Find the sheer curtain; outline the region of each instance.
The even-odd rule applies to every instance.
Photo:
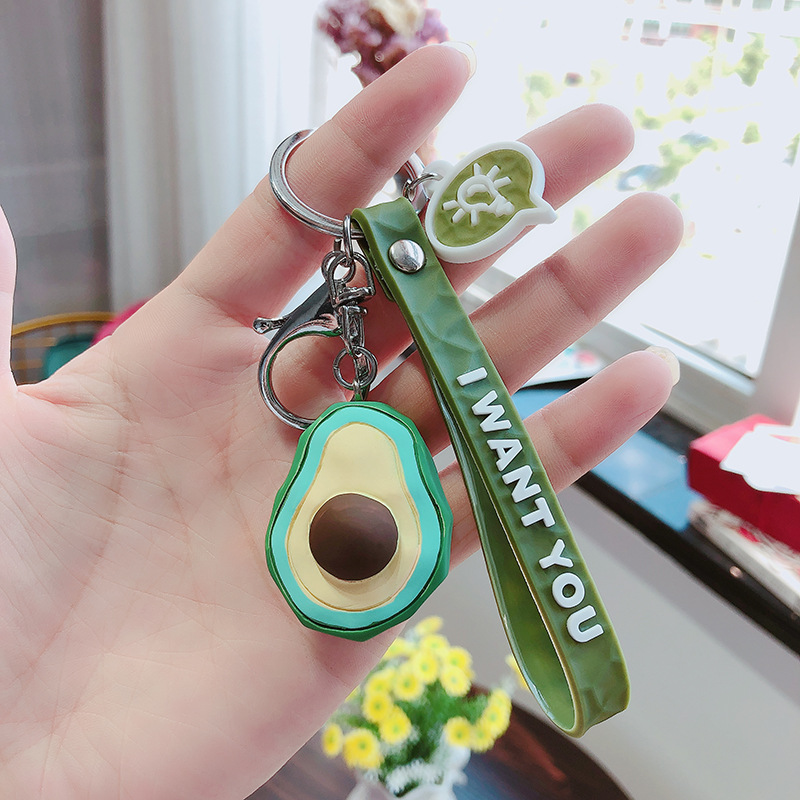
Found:
[[[106,217],[103,112],[101,0],[0,0],[0,202],[9,220],[17,242],[19,264],[14,312],[15,323],[58,312],[104,309],[108,305],[106,277]]]
[[[179,272],[268,169],[269,158],[275,145],[286,135],[315,121],[311,103],[314,68],[313,23],[317,0],[296,0],[280,5],[271,0],[104,0],[107,174],[108,182],[111,307],[120,308],[157,292]]]

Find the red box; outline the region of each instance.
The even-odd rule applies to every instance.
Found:
[[[690,443],[688,458],[688,480],[690,487],[704,496],[712,503],[725,509],[753,525],[770,536],[783,542],[800,551],[800,496],[755,490],[747,483],[742,475],[721,470],[720,463],[744,434],[753,430],[758,424],[779,424],[764,415],[754,415],[731,425],[724,426]]]

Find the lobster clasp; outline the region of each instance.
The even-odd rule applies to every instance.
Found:
[[[261,335],[276,330],[261,358],[258,371],[261,394],[264,401],[275,414],[293,427],[303,430],[311,424],[313,420],[295,414],[284,406],[278,398],[272,384],[271,374],[275,359],[285,345],[303,336],[310,335],[336,336],[340,334],[339,327],[327,286],[322,285],[288,315],[273,319],[259,317],[254,320],[253,329]]]
[[[364,317],[367,311],[362,305],[375,295],[375,284],[370,265],[365,256],[354,249],[351,218],[348,214],[343,223],[343,237],[323,259],[321,269],[325,282],[291,313],[277,319],[257,318],[252,325],[258,334],[277,330],[261,359],[259,367],[259,383],[262,396],[267,405],[276,415],[295,428],[306,429],[314,420],[294,414],[279,401],[272,385],[271,374],[275,358],[284,346],[295,339],[308,335],[340,336],[344,345],[332,364],[334,376],[341,387],[352,392],[355,400],[366,400],[371,384],[377,378],[378,364],[376,357],[366,348],[364,338]],[[346,356],[352,361],[353,379],[349,382],[342,373],[341,364]],[[360,266],[365,282],[356,282]]]

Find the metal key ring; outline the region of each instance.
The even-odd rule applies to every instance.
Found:
[[[292,153],[313,131],[304,130],[295,133],[284,140],[276,149],[271,159],[269,173],[270,185],[276,197],[283,207],[298,219],[315,230],[328,234],[340,240],[345,236],[344,222],[316,211],[301,200],[289,185],[286,174],[286,165]],[[419,215],[430,197],[418,178],[422,175],[424,167],[419,157],[414,153],[397,173],[406,178],[404,185],[413,184],[416,190],[414,196],[408,198]],[[354,226],[351,232],[352,238],[363,239],[361,232]]]
[[[258,369],[261,394],[264,401],[277,416],[296,429],[303,430],[313,423],[313,418],[306,418],[296,414],[283,405],[276,393],[272,382],[271,375],[275,360],[283,348],[292,341],[311,335],[319,335],[329,337],[338,336],[340,332],[337,327],[337,322],[334,316],[330,314],[324,314],[320,318],[307,321],[293,328],[288,336],[281,337],[277,336],[273,338],[261,358]]]

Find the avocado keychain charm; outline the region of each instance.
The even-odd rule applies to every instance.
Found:
[[[508,392],[445,274],[439,257],[457,265],[485,258],[510,243],[528,225],[552,221],[556,214],[543,198],[544,170],[532,150],[514,141],[480,149],[453,166],[435,163],[425,175],[412,168],[401,199],[356,211],[342,223],[319,214],[301,202],[289,188],[283,169],[291,151],[310,133],[305,131],[286,140],[274,154],[270,174],[276,197],[298,219],[343,241],[322,263],[326,284],[290,315],[278,321],[256,320],[256,330],[279,329],[263,356],[259,372],[263,398],[280,417],[304,430],[288,479],[277,495],[267,538],[268,564],[277,583],[304,624],[340,636],[362,640],[407,618],[446,576],[452,518],[430,456],[411,422],[386,406],[367,401],[366,393],[377,366],[364,349],[362,304],[374,291],[372,276],[401,311],[423,363],[463,474],[500,616],[512,650],[526,682],[551,720],[566,733],[578,737],[592,726],[626,708],[629,697],[627,670],[616,635],[540,460]],[[334,364],[337,380],[354,392],[354,401],[334,404],[315,421],[294,417],[275,397],[269,378],[274,358],[286,343],[307,334],[341,336],[346,345]],[[338,364],[344,354],[353,359],[354,382],[342,382]],[[350,286],[356,262],[365,268],[367,286]],[[356,559],[336,546],[347,538],[361,554]],[[423,184],[436,180],[436,188],[428,202]],[[417,216],[427,202],[425,229]]]
[[[362,641],[409,617],[448,573],[452,517],[432,459],[417,430],[410,421],[384,404],[355,401],[333,404],[304,431],[286,481],[278,493],[269,527],[267,546],[269,568],[291,606],[307,627]]]
[[[366,399],[377,372],[377,361],[365,345],[363,304],[375,294],[371,264],[354,247],[351,219],[340,221],[322,218],[323,231],[336,236],[336,246],[322,261],[324,284],[290,315],[277,320],[257,318],[253,326],[260,334],[277,329],[260,362],[259,381],[262,397],[271,409],[288,424],[303,430],[289,474],[276,496],[266,538],[267,561],[271,574],[294,612],[307,627],[350,639],[364,640],[409,618],[444,578],[449,568],[452,515],[431,456],[413,422],[389,407]],[[286,344],[306,335],[339,336],[345,344],[332,365],[336,380],[353,394],[353,401],[333,404],[315,420],[299,417],[283,406],[272,387],[271,372],[276,358]],[[347,358],[353,365],[353,380],[344,379],[341,364]],[[357,284],[357,267],[364,273],[363,285]],[[409,163],[406,167],[415,178],[417,167]],[[280,161],[275,167],[280,177]]]

